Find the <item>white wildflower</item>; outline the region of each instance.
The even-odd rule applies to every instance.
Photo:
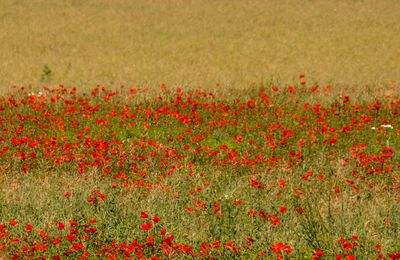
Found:
[[[32,92],[27,94],[29,95],[28,96],[43,97],[45,96],[45,94],[41,92],[36,93]]]
[[[383,125],[380,126],[384,128],[389,128],[393,129],[393,126],[389,124],[385,124]]]

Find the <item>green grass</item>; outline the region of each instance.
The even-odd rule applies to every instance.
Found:
[[[162,245],[168,235],[173,235],[174,258],[187,258],[188,254],[180,253],[178,245],[192,246],[196,256],[202,252],[200,245],[222,242],[222,247],[212,248],[210,253],[220,258],[254,259],[266,252],[268,259],[276,257],[273,248],[278,242],[290,246],[291,251],[280,253],[289,259],[311,259],[317,250],[323,250],[327,260],[340,254],[367,258],[398,253],[400,249],[398,216],[399,156],[399,96],[360,100],[337,96],[334,102],[316,100],[325,93],[318,90],[313,94],[308,86],[294,85],[297,91],[291,94],[283,87],[276,93],[267,86],[241,92],[228,98],[219,92],[196,91],[188,92],[168,88],[152,101],[139,99],[127,89],[93,95],[84,93],[70,94],[65,88],[43,91],[45,96],[28,96],[29,90],[14,92],[15,103],[5,95],[1,102],[3,125],[1,164],[0,223],[5,224],[0,244],[11,257],[17,253],[33,257],[62,255],[67,252],[75,258],[87,252],[93,257],[106,253],[121,257],[125,249],[107,248],[113,244],[143,243],[143,256],[165,256]],[[71,231],[68,223],[73,220],[78,222],[78,242],[84,246],[83,250],[69,250],[73,243],[65,238]],[[153,222],[151,231],[142,231],[140,226],[149,220],[140,217],[140,212],[159,217],[161,222]],[[145,245],[147,237],[155,237],[155,247]],[[47,245],[45,252],[33,248],[35,243]],[[38,230],[44,230],[48,239],[39,237]],[[59,221],[67,225],[63,231],[57,228]],[[27,233],[25,225],[32,224],[34,231]],[[349,251],[342,249],[349,240],[352,246]],[[96,233],[87,233],[87,227],[96,227]],[[53,238],[61,238],[61,244],[53,245]],[[167,236],[160,236],[161,229],[166,229]],[[30,253],[23,253],[23,246],[28,247]],[[382,151],[385,147],[393,148],[390,152]],[[19,223],[15,226],[10,225],[12,219]],[[234,252],[228,245],[235,243]],[[375,249],[378,243],[383,251]],[[21,242],[11,242],[17,237]],[[338,239],[344,239],[342,247]],[[88,224],[94,218],[96,223]]]

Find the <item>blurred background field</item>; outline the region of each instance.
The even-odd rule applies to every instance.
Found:
[[[397,85],[400,78],[400,1],[395,0],[299,1],[254,0],[248,1],[150,0],[1,0],[0,5],[0,91],[4,92],[14,85],[28,85],[39,86],[57,84],[93,88],[96,84],[158,86],[162,83],[174,85],[213,88],[218,82],[222,87],[244,88],[254,83],[274,81],[284,84],[289,83],[300,73],[306,74],[308,82],[321,84],[354,85]]]

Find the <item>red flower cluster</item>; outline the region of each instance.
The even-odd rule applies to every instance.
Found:
[[[400,101],[396,96],[360,101],[349,96],[342,96],[323,102],[319,99],[332,87],[308,86],[303,75],[299,75],[297,84],[285,87],[269,86],[228,98],[212,91],[175,89],[162,85],[160,95],[151,100],[137,98],[147,90],[141,88],[110,90],[100,86],[87,93],[81,93],[75,88],[44,88],[40,94],[32,94],[21,88],[0,97],[0,176],[13,180],[8,192],[19,192],[19,178],[31,178],[47,185],[49,179],[59,175],[62,182],[47,200],[57,199],[63,209],[51,214],[52,223],[46,223],[33,205],[26,209],[16,206],[20,196],[0,210],[0,249],[15,259],[45,258],[61,259],[66,257],[76,259],[104,258],[113,259],[210,258],[264,258],[307,257],[316,259],[354,259],[358,257],[398,258],[397,245],[379,245],[387,236],[393,241],[400,222],[383,207],[371,226],[370,222],[354,227],[346,214],[360,210],[356,217],[362,216],[364,199],[384,194],[390,203],[400,200],[399,191]],[[372,237],[346,236],[349,231],[358,233],[360,226],[386,231]],[[336,237],[345,236],[336,242],[319,233],[328,231]],[[16,217],[26,213],[32,214],[24,219]],[[79,191],[77,183],[86,185]]]

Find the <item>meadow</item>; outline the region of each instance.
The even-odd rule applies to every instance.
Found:
[[[1,143],[0,248],[15,258],[66,257],[88,259],[92,257],[125,258],[129,259],[146,257],[252,259],[262,258],[293,259],[340,259],[400,257],[399,222],[400,179],[399,166],[400,131],[399,127],[400,100],[398,95],[361,101],[345,96],[327,102],[317,97],[330,91],[330,87],[308,86],[301,74],[298,83],[286,87],[264,86],[227,97],[215,91],[183,90],[177,87],[160,86],[160,95],[151,100],[139,98],[147,89],[125,88],[109,90],[99,86],[91,91],[82,93],[74,88],[47,88],[35,93],[25,88],[17,89],[0,100],[2,132]]]
[[[398,17],[400,2],[392,0],[372,1],[205,1],[49,0],[3,0],[0,6],[0,259],[354,259],[400,259],[400,85],[400,24]]]

